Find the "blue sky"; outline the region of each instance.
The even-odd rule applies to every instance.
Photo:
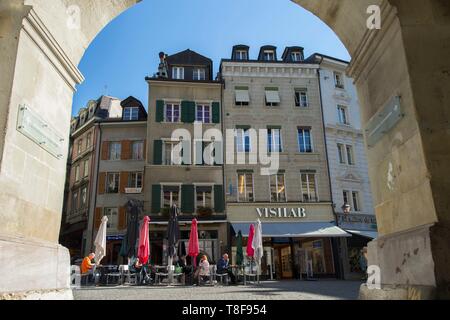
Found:
[[[73,114],[77,114],[80,107],[85,106],[88,100],[95,99],[104,94],[124,99],[131,95],[141,100],[146,108],[148,103],[147,92],[148,88],[144,78],[156,73],[159,61],[158,52],[163,51],[170,55],[189,48],[212,59],[214,63],[214,75],[217,73],[221,58],[230,58],[232,46],[236,44],[245,44],[250,46],[250,58],[256,58],[261,46],[268,44],[277,46],[279,59],[285,47],[297,45],[305,48],[305,56],[318,52],[346,60],[350,59],[348,52],[333,31],[315,16],[288,0],[145,0],[128,10],[110,23],[89,46],[79,66],[86,79],[77,89],[73,104]]]

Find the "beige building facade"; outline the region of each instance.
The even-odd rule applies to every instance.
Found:
[[[236,130],[234,149],[237,155],[245,155],[246,164],[237,164],[237,156],[234,162],[226,161],[224,169],[227,205],[227,217],[236,234],[241,231],[244,236],[248,235],[249,225],[261,218],[265,240],[265,267],[262,272],[269,277],[286,278],[298,277],[307,271],[308,260],[312,261],[312,271],[317,275],[335,275],[336,271],[333,255],[338,256],[332,238],[347,235],[336,226],[332,206],[318,78],[318,65],[303,62],[303,49],[299,47],[287,48],[281,61],[277,59],[276,48],[270,46],[262,47],[258,60],[250,60],[248,46],[235,46],[232,60],[222,60],[221,75],[224,85],[223,104],[224,130]],[[260,154],[269,154],[278,152],[278,164],[269,172],[264,172]],[[320,237],[318,230],[324,228],[330,232]],[[263,148],[259,142],[267,137],[267,145]],[[258,163],[250,164],[251,156],[258,158]],[[230,143],[228,134],[226,144],[228,148]]]

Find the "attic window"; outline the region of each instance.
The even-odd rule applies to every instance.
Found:
[[[137,107],[130,107],[124,109],[123,118],[124,121],[135,121],[139,119],[139,108]]]
[[[246,50],[237,50],[235,54],[235,59],[238,60],[248,60],[248,55]]]
[[[264,61],[274,61],[275,59],[275,54],[274,50],[264,50],[263,55]]]
[[[302,58],[301,52],[297,51],[291,53],[291,58],[293,62],[299,62],[303,59]]]
[[[193,80],[196,81],[202,81],[206,80],[206,72],[205,68],[194,68],[193,73]]]

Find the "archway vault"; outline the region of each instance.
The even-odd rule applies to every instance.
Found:
[[[386,291],[362,291],[362,297],[386,297],[409,298],[410,288],[414,287],[414,297],[450,297],[450,273],[448,269],[450,234],[450,185],[448,167],[450,160],[450,114],[447,109],[450,104],[450,48],[447,44],[450,38],[450,2],[437,0],[291,0],[317,16],[335,31],[353,57],[348,72],[355,80],[362,109],[362,123],[367,124],[393,97],[401,96],[401,106],[404,117],[393,129],[385,133],[376,144],[368,148],[369,168],[381,237],[369,246],[369,262],[380,267],[382,285],[401,289]],[[0,245],[9,263],[0,263],[0,274],[19,274],[18,278],[10,280],[0,279],[0,287],[8,291],[49,290],[68,288],[63,265],[68,263],[68,253],[57,245],[65,179],[65,163],[54,159],[33,146],[16,131],[19,104],[29,104],[63,135],[68,136],[73,92],[76,84],[84,80],[77,67],[86,49],[98,33],[115,17],[139,1],[132,0],[14,0],[0,2],[0,70],[3,78],[0,84],[0,104],[8,111],[0,113]],[[18,252],[25,256],[33,255],[39,265],[53,271],[56,276],[42,277],[43,271],[17,273],[17,266],[24,265],[17,260]],[[369,30],[366,26],[368,5],[380,5],[382,24],[381,30]],[[79,24],[71,19],[78,12],[80,16]],[[36,190],[43,190],[40,196],[36,196]],[[37,172],[31,180],[29,172]],[[62,148],[67,148],[67,140]]]

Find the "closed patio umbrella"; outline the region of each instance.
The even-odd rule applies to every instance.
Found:
[[[142,223],[140,231],[139,243],[137,256],[138,256],[140,262],[144,265],[149,261],[150,253],[149,232],[149,228],[150,218],[147,216],[145,216]]]
[[[257,220],[255,234],[252,243],[252,247],[254,250],[254,258],[256,262],[257,266],[257,269],[258,283],[261,269],[261,260],[264,254],[262,232],[262,225],[260,219]]]
[[[243,232],[239,231],[237,237],[236,243],[237,247],[236,252],[236,265],[241,266],[243,263],[244,257],[242,239],[242,233]]]
[[[127,225],[127,232],[126,236],[127,240],[127,257],[129,258],[136,257],[136,246],[138,237],[139,227],[139,216],[141,208],[139,204],[136,201],[130,200],[127,205],[128,216]]]
[[[192,259],[190,260],[194,261],[194,267],[196,267],[196,258],[199,254],[199,250],[198,229],[198,223],[197,219],[193,219],[192,222],[190,234],[188,249],[188,254]]]
[[[178,245],[178,249],[177,254],[178,257],[186,256],[187,252],[186,251],[186,246],[184,241],[180,241]]]
[[[106,256],[106,242],[108,218],[105,215],[102,219],[102,221],[94,243],[95,249],[95,260],[96,264],[100,264],[101,260]]]
[[[179,210],[175,204],[170,211],[170,216],[168,226],[168,255],[169,279],[169,283],[172,283],[173,273],[173,259],[177,252],[177,247],[180,236],[180,232],[178,222],[178,218]]]
[[[248,238],[247,246],[246,251],[248,257],[253,258],[255,253],[254,249],[253,248],[253,240],[255,233],[255,228],[253,224],[251,224],[250,227]]]

